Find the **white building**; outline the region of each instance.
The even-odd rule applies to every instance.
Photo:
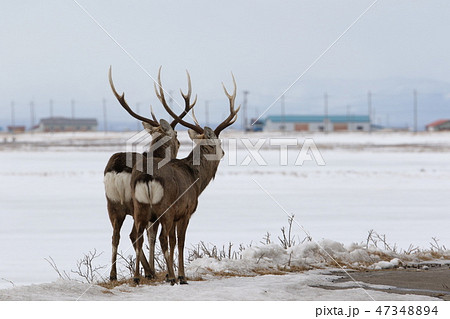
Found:
[[[332,115],[328,116],[320,115],[288,115],[284,116],[269,116],[265,119],[264,126],[264,131],[309,131],[314,132],[325,131],[329,132],[334,131],[369,131],[371,123],[369,115]]]

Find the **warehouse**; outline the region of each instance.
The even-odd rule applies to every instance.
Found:
[[[316,132],[325,131],[329,132],[334,131],[369,131],[371,123],[369,115],[332,115],[328,116],[320,115],[288,115],[284,116],[269,116],[265,119],[264,126],[264,131],[305,131]]]
[[[98,124],[96,119],[84,118],[74,118],[54,117],[49,118],[45,118],[41,119],[39,124],[32,130],[42,132],[55,132],[78,131],[96,131]]]

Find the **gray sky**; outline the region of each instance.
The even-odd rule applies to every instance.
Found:
[[[230,71],[235,74],[239,90],[238,101],[242,102],[242,90],[249,90],[249,115],[262,113],[374,0],[306,1],[96,1],[77,0],[152,76],[156,76],[159,66],[163,64],[163,84],[167,90],[174,90],[174,97],[180,102],[179,88],[186,88],[185,68],[191,72],[194,93],[199,93],[198,116],[202,122],[205,99],[210,101],[212,121],[218,121],[227,111],[227,100],[221,89],[221,80],[232,90]],[[353,113],[366,113],[366,94],[370,88],[374,94],[374,105],[383,118],[389,114],[393,123],[402,124],[412,120],[407,116],[412,99],[412,90],[417,87],[423,121],[436,117],[450,117],[450,42],[448,38],[450,31],[450,5],[449,1],[380,0],[309,71],[285,96],[288,113],[322,113],[322,94],[326,91],[330,94],[330,113],[343,113],[348,103]],[[70,99],[76,99],[76,116],[94,116],[101,119],[101,100],[107,98],[110,121],[127,120],[128,115],[121,109],[111,93],[107,79],[108,66],[112,65],[117,90],[125,91],[130,106],[140,102],[140,113],[148,113],[148,106],[151,102],[160,117],[166,117],[155,97],[152,81],[134,61],[71,0],[25,1],[8,1],[2,5],[0,24],[0,93],[1,99],[0,126],[10,122],[10,102],[15,100],[17,124],[29,125],[29,103],[34,100],[37,118],[49,116],[49,100],[54,99],[54,115],[70,115]],[[278,114],[278,102],[267,114]]]

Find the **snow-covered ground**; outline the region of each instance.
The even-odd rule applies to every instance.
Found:
[[[233,301],[254,300],[302,300],[306,301],[325,300],[334,301],[341,300],[382,301],[400,300],[411,301],[438,300],[440,299],[424,296],[394,294],[378,291],[368,290],[369,287],[383,289],[389,286],[371,285],[366,285],[359,287],[357,283],[351,283],[333,284],[338,290],[332,290],[315,287],[321,285],[330,285],[332,280],[339,277],[315,271],[298,274],[290,274],[282,276],[272,275],[253,277],[212,278],[205,281],[193,281],[186,285],[166,285],[132,287],[127,285],[123,285],[112,289],[106,289],[96,285],[92,286],[72,281],[58,280],[52,283],[19,287],[6,290],[0,290],[0,300],[162,300],[189,300],[193,301],[216,300],[229,300]]]
[[[294,233],[297,244],[306,236],[305,229],[317,243],[327,238],[350,247],[352,243],[364,243],[369,230],[374,229],[380,234],[386,234],[389,243],[396,243],[399,249],[407,249],[411,245],[429,249],[433,237],[439,239],[439,244],[449,246],[450,206],[450,134],[409,133],[337,134],[287,135],[272,133],[271,138],[296,138],[300,146],[289,147],[287,166],[281,165],[279,148],[266,142],[259,152],[268,165],[260,166],[253,161],[247,166],[239,165],[249,153],[242,143],[238,141],[236,166],[228,156],[234,154],[227,138],[250,138],[254,145],[258,138],[268,138],[266,133],[247,134],[228,132],[224,136],[225,156],[215,179],[201,196],[198,210],[191,220],[187,235],[187,249],[202,241],[220,246],[233,242],[235,250],[239,244],[257,246],[268,231],[273,242],[277,242],[281,227],[287,225],[287,213],[295,215]],[[110,256],[111,227],[107,215],[103,187],[103,169],[112,152],[125,150],[125,143],[134,133],[63,133],[51,134],[16,135],[16,144],[10,143],[11,136],[5,136],[8,142],[0,145],[0,204],[0,248],[2,252],[0,264],[0,288],[12,287],[11,281],[17,286],[53,282],[57,275],[44,259],[51,256],[61,270],[75,269],[76,260],[90,250],[104,251],[96,262],[107,266]],[[156,288],[161,299],[171,296],[176,299],[227,299],[226,291],[240,293],[248,299],[353,299],[365,298],[359,288],[347,290],[347,295],[308,286],[315,281],[327,281],[330,276],[309,272],[282,276],[216,279],[191,283],[188,287],[147,287],[115,289],[112,294],[101,292],[103,288],[95,287],[86,294],[94,299],[147,299],[147,292]],[[56,283],[15,288],[1,291],[1,299],[71,299],[87,286],[78,283],[57,281]],[[313,138],[326,164],[322,167],[310,160],[302,166],[294,165],[305,137]],[[126,254],[133,254],[128,237],[132,221],[129,217],[123,227],[120,249]],[[179,156],[186,155],[190,147],[186,134],[181,131],[182,148]],[[385,293],[377,292],[382,300]],[[48,294],[41,293],[50,286]]]

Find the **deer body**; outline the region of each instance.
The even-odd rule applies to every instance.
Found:
[[[155,88],[156,93],[167,112],[183,126],[190,128],[189,135],[197,144],[189,155],[183,159],[174,159],[156,171],[149,172],[148,166],[155,167],[151,159],[138,161],[132,172],[131,180],[135,228],[137,232],[136,253],[136,265],[134,280],[139,284],[139,261],[142,254],[142,246],[143,242],[142,235],[147,223],[160,223],[162,227],[159,239],[168,270],[168,280],[173,286],[176,282],[173,266],[173,260],[175,245],[178,240],[178,278],[181,284],[186,284],[184,268],[184,251],[185,237],[190,218],[197,208],[198,198],[210,181],[214,178],[223,153],[218,137],[221,131],[235,122],[240,107],[235,111],[234,104],[236,93],[236,84],[233,76],[234,92],[231,96],[224,87],[224,91],[230,101],[230,115],[213,131],[210,127],[201,128],[192,109],[192,115],[196,125],[191,124],[178,118],[169,107],[165,99],[159,73],[158,80],[160,89]]]
[[[107,209],[111,224],[113,228],[112,245],[112,265],[110,275],[110,280],[117,280],[117,275],[116,265],[117,257],[117,250],[120,239],[120,230],[127,215],[133,216],[134,209],[133,205],[131,183],[132,164],[143,158],[147,158],[148,153],[123,152],[112,155],[107,164],[104,171],[104,177],[105,193],[107,201]],[[168,129],[169,123],[161,121],[166,130],[164,134],[160,133],[152,139],[151,146],[149,151],[152,151],[152,146],[155,145],[162,136],[171,137],[167,142],[153,151],[153,160],[157,163],[164,158],[162,154],[165,154],[165,149],[168,148],[175,151],[170,153],[170,158],[175,158],[178,150],[179,142],[174,131]],[[140,261],[143,265],[146,277],[151,278],[155,277],[154,256],[154,248],[158,226],[157,222],[148,230],[150,255],[148,263],[143,252],[140,257]],[[134,226],[129,236],[134,246],[136,240],[136,232]],[[130,160],[131,158],[131,163],[126,162]]]
[[[146,174],[147,165],[154,165],[148,157],[137,164],[133,170],[131,180],[133,198],[135,227],[138,236],[136,256],[141,256],[141,249],[143,241],[141,236],[148,222],[159,222],[162,227],[159,239],[168,270],[168,280],[172,283],[176,282],[173,267],[173,259],[175,244],[178,239],[178,278],[181,283],[186,283],[184,269],[184,251],[185,235],[191,216],[195,213],[198,203],[198,198],[203,191],[215,176],[223,151],[217,138],[211,129],[205,127],[205,135],[210,134],[208,138],[215,141],[209,145],[196,145],[193,151],[184,159],[173,159],[152,174]],[[199,155],[199,163],[195,163],[194,153]],[[152,203],[144,200],[148,198],[157,198]],[[209,159],[204,155],[209,155],[216,158],[213,160]],[[135,273],[135,278],[138,278],[138,268]],[[143,170],[136,169],[140,164]],[[152,194],[153,190],[157,192]]]
[[[142,154],[134,152],[121,153],[117,153],[111,156],[105,168],[104,173],[105,194],[107,199],[107,204],[108,214],[113,228],[112,245],[112,263],[110,275],[110,280],[117,280],[117,274],[116,266],[117,256],[117,249],[120,239],[120,230],[127,215],[133,216],[134,209],[132,197],[131,183],[131,178],[132,168],[137,161],[150,157],[155,164],[155,169],[157,169],[157,164],[164,159],[172,159],[176,158],[180,144],[177,138],[177,134],[174,128],[183,117],[195,106],[196,98],[192,104],[190,103],[191,87],[190,78],[188,72],[188,92],[186,95],[182,94],[186,102],[184,112],[175,118],[170,124],[164,120],[157,121],[155,115],[151,112],[153,120],[141,116],[133,112],[126,102],[123,94],[119,95],[116,90],[112,81],[111,68],[109,74],[109,79],[112,90],[117,99],[124,109],[133,117],[142,121],[143,126],[152,137],[152,141],[150,145],[150,149]],[[156,236],[158,227],[158,223],[154,223],[147,229],[150,255],[149,258],[150,265],[141,250],[140,262],[143,265],[146,277],[151,278],[155,276],[154,255]],[[130,237],[134,247],[137,239],[137,233],[134,225]],[[136,265],[139,267],[139,260]]]

